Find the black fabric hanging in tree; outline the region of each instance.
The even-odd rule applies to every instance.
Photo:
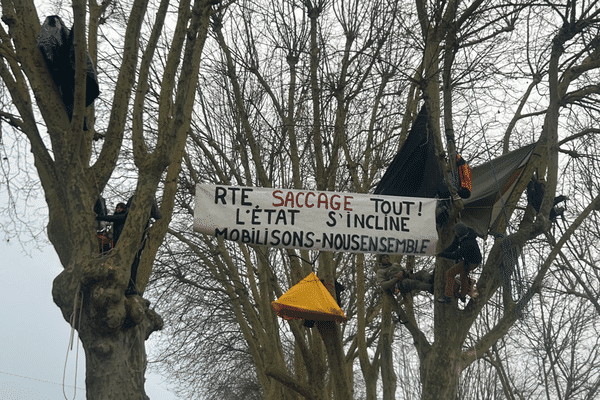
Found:
[[[59,91],[60,96],[65,106],[69,119],[72,119],[74,104],[74,92],[75,64],[73,34],[73,30],[67,28],[62,20],[59,16],[47,16],[40,30],[36,43],[38,48],[42,54],[50,73]],[[92,104],[99,94],[99,88],[96,71],[95,67],[88,53],[86,53],[87,59],[86,99],[85,103],[86,107]]]
[[[440,164],[436,155],[435,142],[429,124],[429,119],[424,105],[420,111],[404,143],[375,189],[374,194],[400,196],[434,198],[440,185],[443,181],[443,176]]]
[[[423,105],[404,143],[375,189],[374,194],[414,197],[438,198],[443,199],[450,197],[450,193],[443,177],[441,166],[436,154],[435,144],[428,123],[427,111]],[[472,176],[472,190],[469,198],[464,199],[464,208],[461,213],[461,220],[476,231],[479,236],[486,238],[490,230],[495,231],[501,216],[507,211],[510,216],[514,208],[506,210],[505,205],[513,196],[513,190],[522,177],[522,174],[534,151],[536,144],[533,143],[496,158],[488,162],[471,168]]]

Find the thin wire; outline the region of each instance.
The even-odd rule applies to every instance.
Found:
[[[32,380],[44,383],[52,384],[57,385],[62,385],[60,383],[50,381],[31,377],[22,375],[15,374],[3,371],[0,371],[0,374],[4,374],[20,378]],[[80,387],[77,388],[84,391],[87,389]],[[73,387],[74,386],[66,385],[62,384],[63,386],[69,387]]]

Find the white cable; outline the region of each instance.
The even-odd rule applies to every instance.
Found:
[[[65,384],[67,365],[69,356],[69,352],[73,349],[73,345],[75,329],[75,322],[79,323],[78,326],[77,332],[79,332],[81,325],[81,315],[83,304],[83,297],[82,293],[78,290],[74,299],[73,311],[70,323],[71,327],[71,331],[63,372],[63,378],[62,382],[63,390],[63,395],[66,400],[69,400],[65,392]],[[76,354],[75,369],[75,376],[73,400],[76,398],[77,382],[78,357],[79,345],[79,340],[77,340]],[[80,297],[79,306],[79,313],[77,312],[77,304]],[[77,319],[78,313],[79,315],[79,319]],[[80,337],[77,335],[77,339]]]

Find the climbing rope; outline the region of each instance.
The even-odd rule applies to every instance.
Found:
[[[65,391],[65,382],[67,366],[69,356],[69,352],[73,350],[73,345],[75,333],[75,324],[77,321],[77,332],[79,332],[81,327],[81,317],[83,302],[83,293],[78,289],[74,298],[73,311],[70,320],[71,330],[69,342],[63,372],[63,381],[62,379],[63,395],[66,400],[69,400]],[[75,374],[74,381],[75,379],[74,388],[73,399],[76,399],[77,381],[78,358],[79,346],[79,340],[77,340],[76,356],[75,363]],[[79,302],[79,310],[77,308]]]

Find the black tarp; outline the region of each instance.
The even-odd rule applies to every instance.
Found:
[[[439,185],[443,180],[442,171],[436,153],[433,134],[429,126],[429,121],[425,107],[423,105],[404,143],[385,173],[375,190],[375,194],[400,196],[434,198]]]
[[[475,230],[479,236],[486,237],[490,231],[496,230],[499,217],[505,212],[510,216],[513,210],[504,207],[509,201],[525,167],[529,161],[536,144],[531,144],[472,168],[472,193],[468,199],[463,199],[465,207],[460,215],[460,219]],[[406,140],[388,168],[375,190],[375,194],[399,196],[432,198],[440,194],[438,190],[446,187],[436,152],[434,143],[425,108],[423,107],[413,125]],[[449,191],[445,190],[446,194],[441,196],[449,196]]]
[[[40,30],[36,43],[44,59],[52,77],[58,89],[68,114],[69,120],[71,120],[74,107],[74,86],[75,66],[73,36],[73,31],[67,28],[62,20],[59,16],[47,16]],[[99,95],[99,88],[97,80],[96,70],[90,56],[86,52],[87,56],[86,105],[87,108]]]
[[[536,143],[518,149],[485,163],[472,168],[473,180],[473,190],[469,199],[464,200],[465,208],[461,213],[461,221],[470,226],[482,237],[487,236],[488,232],[497,230],[497,221],[505,211],[509,217],[514,209],[505,209],[504,205],[512,203],[511,199],[515,187],[522,178],[522,174],[533,153]]]

